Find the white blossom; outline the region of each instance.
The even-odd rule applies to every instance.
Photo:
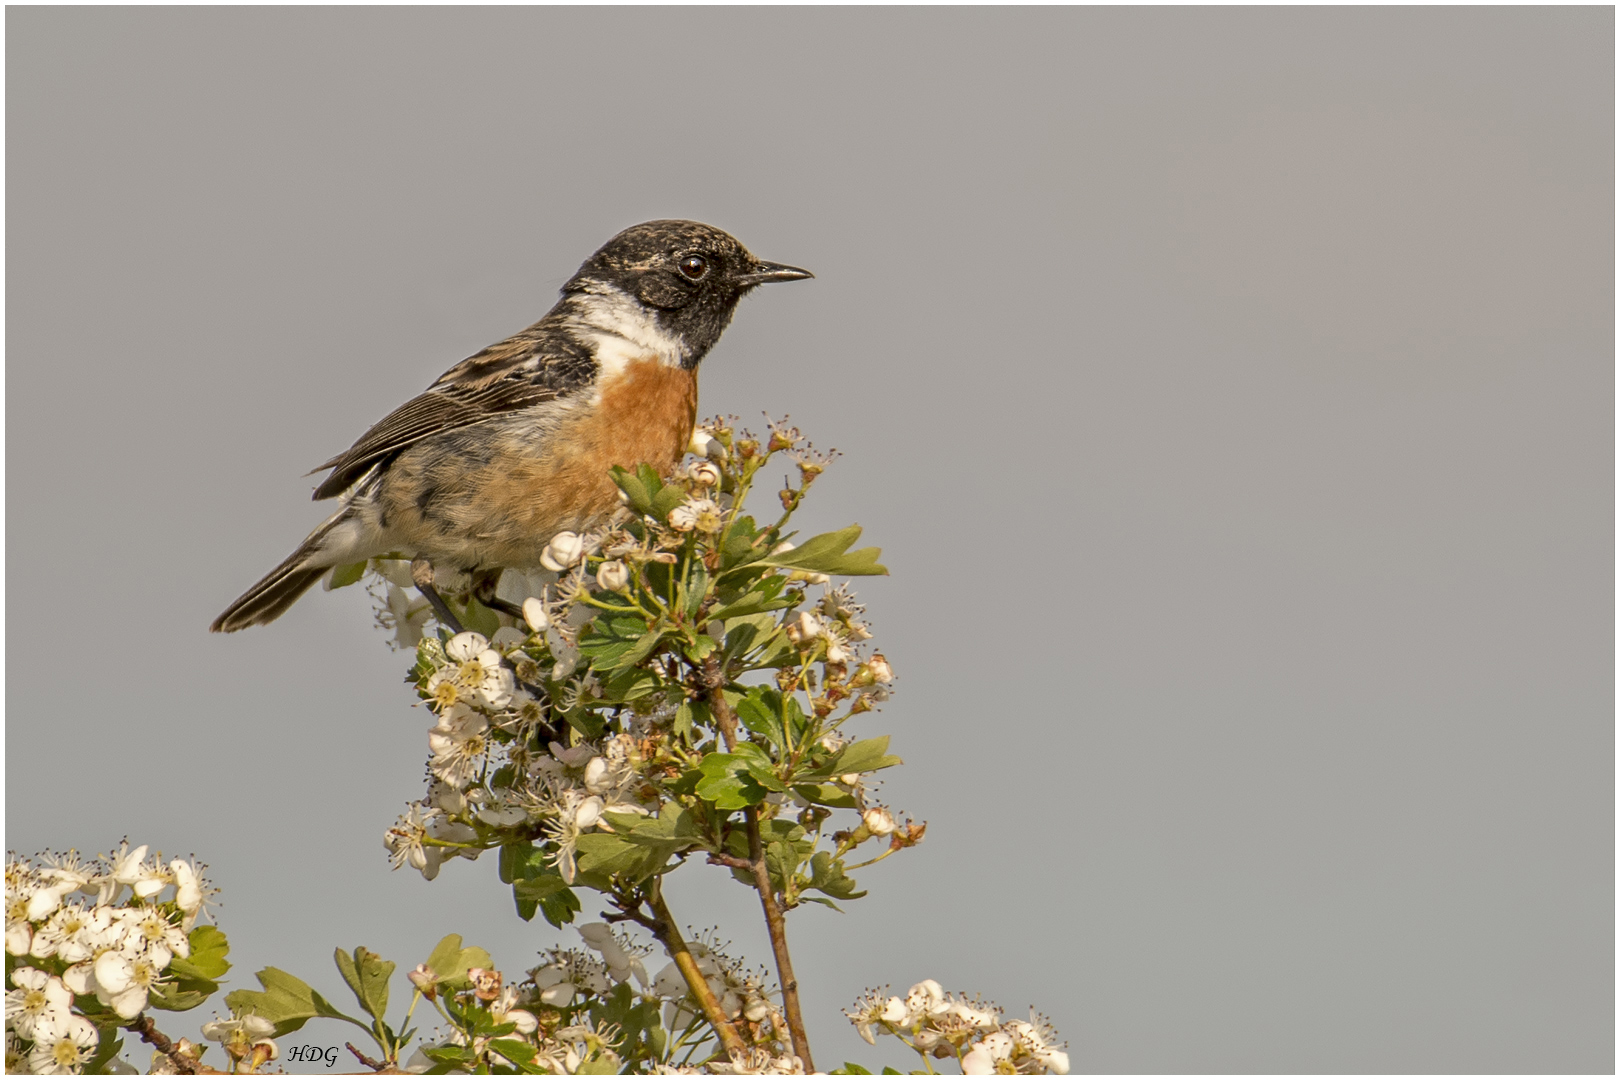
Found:
[[[29,966],[19,966],[11,972],[10,981],[17,987],[5,994],[5,1017],[7,1026],[23,1038],[34,1039],[36,1027],[50,1020],[70,1015],[73,996],[60,978]]]
[[[695,530],[706,533],[718,532],[723,521],[723,510],[714,500],[706,498],[689,498],[669,512],[668,519],[670,526],[678,532],[689,532]]]
[[[143,955],[132,957],[120,950],[114,949],[103,952],[96,959],[93,967],[97,999],[126,1019],[132,1019],[146,1008],[149,994],[161,981],[162,968],[149,956]]]
[[[442,715],[438,724],[429,731],[429,744],[432,755],[429,766],[434,775],[446,783],[458,788],[465,788],[477,773],[479,761],[489,748],[486,734],[489,724],[486,716],[463,705],[457,705]]]
[[[93,1056],[99,1040],[95,1026],[83,1016],[64,1014],[40,1024],[34,1031],[34,1047],[28,1057],[28,1067],[32,1073],[42,1075],[77,1073]]]

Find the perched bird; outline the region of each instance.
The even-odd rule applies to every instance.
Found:
[[[739,300],[757,285],[813,277],[804,269],[758,260],[728,233],[694,221],[660,220],[632,226],[605,243],[562,287],[562,298],[540,322],[457,363],[421,394],[379,421],[351,447],[314,471],[332,470],[313,493],[316,500],[342,496],[342,507],[314,530],[295,552],[232,604],[209,629],[228,633],[276,619],[331,568],[394,552],[413,558],[417,582],[431,591],[431,564],[487,575],[505,568],[534,569],[550,539],[561,531],[580,532],[608,521],[620,503],[608,469],[649,464],[666,473],[678,462],[690,440],[696,417],[696,368],[730,322]]]

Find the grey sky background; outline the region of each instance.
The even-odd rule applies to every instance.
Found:
[[[331,949],[363,944],[409,968],[454,930],[516,972],[567,934],[517,920],[492,859],[451,865],[436,883],[388,870],[381,834],[421,788],[426,728],[359,590],[309,596],[276,625],[220,638],[205,625],[323,517],[301,476],[460,358],[538,318],[576,265],[619,228],[656,216],[700,218],[818,279],[752,296],[702,371],[703,412],[784,413],[844,459],[817,487],[808,525],[864,524],[894,575],[861,588],[900,684],[864,731],[894,735],[890,802],[931,823],[926,844],[860,875],[868,899],[793,916],[792,931],[818,1061],[910,1065],[909,1053],[867,1048],[837,1013],[868,986],[930,978],[1052,1016],[1079,1072],[1613,1072],[1613,9],[1520,9],[9,9],[8,29],[6,845],[107,850],[123,835],[211,863],[240,987],[271,963],[339,993]],[[767,960],[755,899],[720,873],[694,867],[674,879],[675,912]],[[335,1027],[290,1040],[340,1044]],[[194,1013],[161,1025],[196,1037]]]

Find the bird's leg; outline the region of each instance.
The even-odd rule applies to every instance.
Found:
[[[484,606],[517,619],[523,618],[522,608],[495,595],[502,572],[502,569],[478,571],[474,576],[472,586],[472,595]]]
[[[430,560],[418,556],[411,562],[411,572],[413,581],[421,594],[426,598],[434,610],[439,621],[457,634],[462,633],[464,628],[437,591],[434,584],[434,569]]]

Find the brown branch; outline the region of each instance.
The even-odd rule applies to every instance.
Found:
[[[194,1075],[198,1073],[199,1062],[193,1057],[187,1054],[158,1029],[150,1016],[142,1014],[127,1027],[171,1061],[179,1073],[187,1075]]]
[[[661,927],[654,932],[672,958],[728,1055],[745,1054],[747,1047],[735,1027],[725,1016],[712,990],[703,976],[661,894],[658,880],[654,879],[647,899]]]
[[[799,1057],[806,1072],[815,1072],[787,942],[785,920],[771,884],[762,844],[757,809],[750,807],[744,810],[750,854],[748,861],[761,902],[777,968],[790,1035],[795,1054]],[[735,749],[737,721],[724,695],[725,675],[712,653],[704,660],[703,675],[711,712],[715,717],[728,751]],[[711,861],[726,861],[730,856],[711,857]]]
[[[744,869],[752,871],[754,865],[751,860],[746,859],[724,853],[709,853],[707,860],[710,864],[721,865],[736,869]]]
[[[807,1073],[815,1072],[801,1010],[797,985],[787,944],[785,920],[776,899],[764,854],[756,808],[750,807],[744,811],[756,888],[760,897],[776,962],[790,1034],[795,1051]]]
[[[724,695],[723,689],[726,679],[715,656],[712,652],[703,662],[703,684],[708,693],[711,711],[719,727],[727,751],[733,751],[737,741],[736,720]]]
[[[380,1072],[387,1068],[387,1063],[368,1057],[351,1042],[346,1042],[345,1046],[362,1064],[376,1072]]]

